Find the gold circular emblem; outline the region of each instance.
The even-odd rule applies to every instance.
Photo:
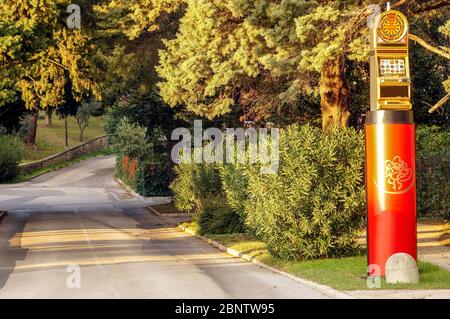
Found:
[[[394,11],[388,11],[383,14],[380,18],[379,26],[377,31],[380,38],[387,42],[396,42],[402,39],[406,35],[407,29],[407,22],[405,17],[398,12]]]

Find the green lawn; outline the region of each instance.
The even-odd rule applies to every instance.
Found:
[[[53,116],[53,123],[52,127],[47,127],[45,124],[45,119],[40,119],[38,123],[36,142],[38,149],[33,150],[27,147],[23,161],[25,163],[39,160],[58,153],[65,150],[64,127],[64,120],[60,119],[56,116]],[[100,136],[105,135],[103,128],[103,117],[90,117],[89,125],[84,132],[84,141]],[[68,132],[69,148],[74,147],[80,144],[79,137],[79,129],[77,125],[75,117],[68,117]]]
[[[260,241],[247,234],[232,234],[230,235],[207,235],[206,237],[210,238],[226,246],[246,254],[253,256],[258,260],[266,264],[299,277],[330,286],[336,289],[343,290],[363,290],[368,289],[366,272],[367,262],[365,255],[343,258],[334,258],[305,261],[286,261],[273,257],[268,253],[266,245]],[[409,285],[405,284],[391,285],[382,282],[382,289],[450,289],[450,272],[432,264],[425,262],[419,262],[420,279],[420,283],[416,285]],[[183,225],[195,231],[199,228],[195,223],[188,223]]]

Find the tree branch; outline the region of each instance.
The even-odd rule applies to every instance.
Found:
[[[419,44],[428,50],[441,56],[446,58],[446,59],[450,60],[450,53],[447,52],[437,48],[429,44],[424,40],[417,36],[413,34],[409,34],[409,39]]]
[[[427,1],[426,3],[419,5],[413,10],[415,14],[416,13],[420,13],[429,11],[441,8],[450,5],[450,0],[438,0],[434,1]]]
[[[450,99],[450,93],[449,93],[445,96],[437,103],[431,108],[430,108],[428,112],[431,113],[435,112],[435,111],[441,107],[443,107]]]
[[[54,59],[48,58],[47,59],[48,61],[68,71],[69,71],[71,70],[67,67],[58,62],[53,60]]]

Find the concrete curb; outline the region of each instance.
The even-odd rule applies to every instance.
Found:
[[[166,214],[158,212],[157,210],[150,206],[148,206],[145,208],[151,211],[151,212],[160,217],[192,217],[192,214],[184,213],[180,213],[172,214],[168,213]]]
[[[254,264],[260,267],[281,275],[288,277],[295,281],[303,284],[330,297],[338,299],[355,299],[355,297],[340,291],[334,289],[328,286],[320,284],[304,279],[295,276],[267,265],[257,260],[251,255],[245,254],[225,246],[213,240],[197,234],[196,232],[186,227],[179,225],[179,229],[186,232],[207,243],[235,257],[240,258],[246,261]]]
[[[141,195],[140,195],[133,190],[119,178],[116,176],[115,175],[115,180],[132,195],[137,198],[142,200],[146,198]]]

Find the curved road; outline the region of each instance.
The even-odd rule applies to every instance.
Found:
[[[114,156],[95,158],[37,178],[30,182],[11,185],[0,185],[0,208],[10,212],[0,223],[0,298],[320,298],[328,298],[324,294],[300,283],[225,254],[203,242],[175,228],[176,220],[158,217],[146,210],[145,206],[156,204],[163,199],[140,200],[134,198],[120,187],[113,178],[114,168]]]

